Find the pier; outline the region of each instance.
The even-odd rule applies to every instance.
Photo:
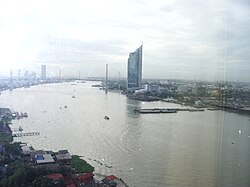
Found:
[[[144,114],[152,114],[167,113],[177,113],[179,111],[183,111],[196,112],[200,112],[205,111],[204,109],[188,108],[183,109],[177,108],[148,108],[146,109],[134,109],[134,112],[138,112]]]
[[[13,134],[13,137],[17,137],[28,136],[36,136],[40,135],[40,132],[29,132],[27,133],[17,133]]]

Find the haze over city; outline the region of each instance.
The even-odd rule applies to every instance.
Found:
[[[112,0],[102,1],[93,0],[89,1],[14,1],[6,1],[0,8],[0,46],[1,50],[0,57],[0,75],[7,76],[12,68],[15,74],[18,69],[33,71],[40,75],[41,64],[47,65],[48,76],[56,76],[60,68],[65,76],[77,75],[80,69],[83,76],[105,76],[105,63],[109,64],[110,76],[127,77],[127,65],[128,55],[141,45],[143,40],[143,78],[186,79],[221,80],[249,81],[249,74],[250,40],[248,36],[250,31],[250,3],[245,0],[234,1],[230,0],[222,0],[197,1],[171,0],[166,2],[158,0],[152,1],[137,0],[119,1]]]

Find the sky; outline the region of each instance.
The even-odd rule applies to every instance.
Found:
[[[109,63],[109,77],[127,77],[127,62],[129,53],[135,51],[143,43],[143,78],[164,79],[181,79],[220,80],[249,81],[250,75],[250,36],[250,0],[208,0],[204,1],[196,0],[107,0],[22,0],[0,1],[0,75],[9,75],[11,68],[16,75],[19,68],[23,74],[25,70],[36,72],[40,76],[41,64],[47,65],[47,76],[57,76],[60,68],[63,76],[79,76],[79,70],[82,77],[105,76],[105,64]]]

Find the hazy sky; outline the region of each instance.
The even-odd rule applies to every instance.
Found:
[[[46,63],[48,75],[56,75],[61,67],[63,75],[78,75],[79,69],[83,76],[104,76],[106,62],[110,68],[110,76],[126,76],[127,63],[128,55],[143,43],[143,78],[168,78],[191,79],[218,79],[240,80],[249,81],[250,74],[250,1],[246,0],[151,0],[72,0],[65,1],[61,0],[43,0],[39,1],[27,0],[1,1],[0,12],[0,74],[7,75],[12,67],[16,74],[17,69],[35,71],[40,76],[40,65]]]

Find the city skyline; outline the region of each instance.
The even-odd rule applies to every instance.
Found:
[[[250,41],[248,35],[250,28],[249,22],[250,12],[250,4],[244,0],[235,1],[230,0],[198,2],[194,0],[190,0],[188,3],[182,0],[172,0],[165,2],[157,0],[153,2],[141,0],[121,2],[110,0],[103,2],[95,0],[87,3],[82,1],[67,2],[53,1],[27,1],[21,2],[13,0],[5,3],[0,7],[0,35],[1,43],[0,66],[1,64],[0,74],[7,76],[12,68],[14,73],[19,69],[33,71],[39,74],[42,63],[48,67],[48,76],[58,76],[58,69],[62,69],[63,74],[70,76],[81,70],[85,77],[98,76],[105,77],[105,63],[109,64],[111,77],[118,76],[119,71],[121,77],[126,77],[127,71],[127,53],[137,46],[139,42],[144,41],[144,67],[143,78],[176,79],[185,79],[210,80],[224,80],[249,81],[249,67]]]

